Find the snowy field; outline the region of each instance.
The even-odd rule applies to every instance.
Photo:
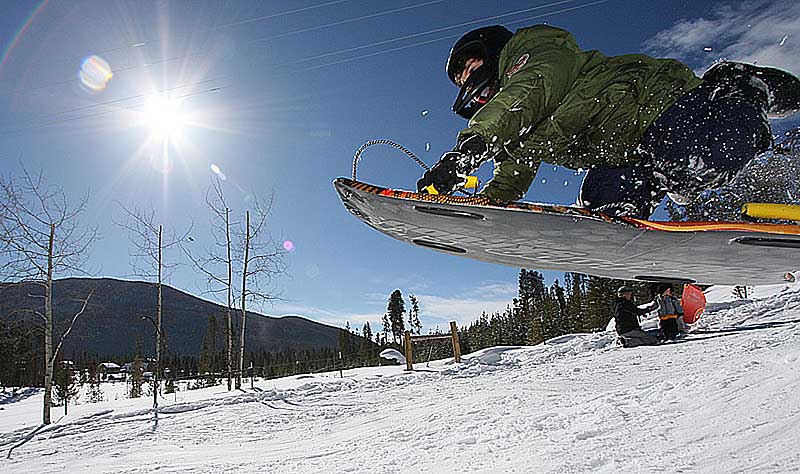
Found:
[[[565,336],[536,347],[488,349],[472,355],[460,366],[442,360],[409,374],[397,366],[346,371],[343,379],[334,374],[298,376],[258,383],[255,390],[227,393],[223,387],[178,393],[161,401],[165,408],[154,430],[149,399],[121,399],[73,407],[66,418],[57,407],[53,412],[56,422],[24,442],[40,420],[41,394],[0,405],[0,471],[4,473],[31,472],[243,472],[247,473],[390,472],[788,472],[800,470],[800,285],[757,288],[752,301],[732,301],[729,288],[713,289],[709,294],[714,301],[697,331],[680,342],[658,347],[621,349],[611,333]]]

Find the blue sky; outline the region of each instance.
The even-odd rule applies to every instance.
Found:
[[[609,0],[605,1],[326,1],[314,1],[150,2],[8,2],[0,19],[0,163],[4,174],[40,169],[74,199],[90,189],[90,203],[83,221],[99,226],[102,238],[92,249],[86,271],[93,275],[127,278],[132,274],[127,236],[112,220],[122,217],[117,203],[155,209],[158,217],[180,230],[193,221],[193,246],[210,246],[205,194],[216,170],[227,178],[222,182],[233,212],[243,214],[249,193],[275,196],[270,228],[277,240],[294,242],[294,251],[287,254],[288,274],[277,282],[283,300],[261,310],[272,315],[298,314],[327,323],[360,327],[368,319],[376,328],[393,289],[418,295],[427,328],[455,319],[463,323],[505,306],[515,294],[518,269],[489,265],[402,244],[371,230],[344,211],[330,183],[336,176],[349,176],[353,152],[367,139],[388,138],[404,144],[430,164],[451,146],[464,121],[449,111],[456,91],[444,73],[445,58],[456,37],[474,27],[500,23],[512,29],[543,22],[571,30],[584,49],[598,49],[609,55],[643,52],[682,59],[698,71],[720,57],[756,61],[800,71],[800,7],[793,1],[726,2]],[[378,185],[412,189],[422,170],[392,149],[372,148],[364,154],[358,178]],[[147,97],[159,93],[181,98],[180,111],[188,122],[169,148],[168,164],[144,112]],[[582,178],[576,172],[543,165],[527,201],[572,203]],[[196,295],[205,289],[204,279],[187,264],[172,271],[169,283]],[[84,60],[93,54],[103,59],[114,73],[109,81],[102,74],[82,84],[79,75]],[[84,72],[103,72],[102,66]]]

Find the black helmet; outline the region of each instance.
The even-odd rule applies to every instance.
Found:
[[[632,288],[628,286],[622,286],[618,288],[617,292],[617,296],[622,297],[623,294],[628,292],[633,293],[633,288]]]
[[[500,25],[495,25],[477,29],[469,32],[460,38],[451,49],[446,66],[446,70],[449,78],[456,85],[456,78],[461,72],[470,58],[479,58],[483,60],[483,64],[472,72],[468,80],[462,85],[453,107],[454,112],[468,119],[497,92],[499,80],[499,57],[502,50],[513,35],[511,31]]]

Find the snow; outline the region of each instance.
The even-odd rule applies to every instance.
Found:
[[[40,416],[41,392],[33,391],[15,399],[0,396],[0,470],[5,473],[32,472],[139,472],[166,471],[271,473],[342,472],[648,472],[787,472],[800,470],[800,284],[753,289],[751,301],[733,300],[730,287],[709,290],[710,305],[696,332],[681,341],[657,347],[621,349],[613,333],[578,334],[559,337],[533,347],[492,347],[464,356],[462,365],[446,359],[407,373],[401,365],[348,370],[341,379],[337,373],[311,374],[256,382],[255,389],[229,392],[222,386],[165,396],[158,426],[154,430],[149,398],[133,400],[109,396],[104,403],[76,405],[63,419],[59,407],[52,411],[56,422],[31,436]]]
[[[394,349],[386,349],[379,353],[380,357],[389,360],[394,360],[400,364],[406,364],[406,359],[404,355],[398,351]]]

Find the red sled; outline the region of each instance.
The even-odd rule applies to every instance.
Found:
[[[684,312],[683,320],[685,324],[691,325],[697,322],[700,318],[705,309],[707,301],[703,292],[699,287],[692,284],[686,284],[681,298],[681,302]]]

